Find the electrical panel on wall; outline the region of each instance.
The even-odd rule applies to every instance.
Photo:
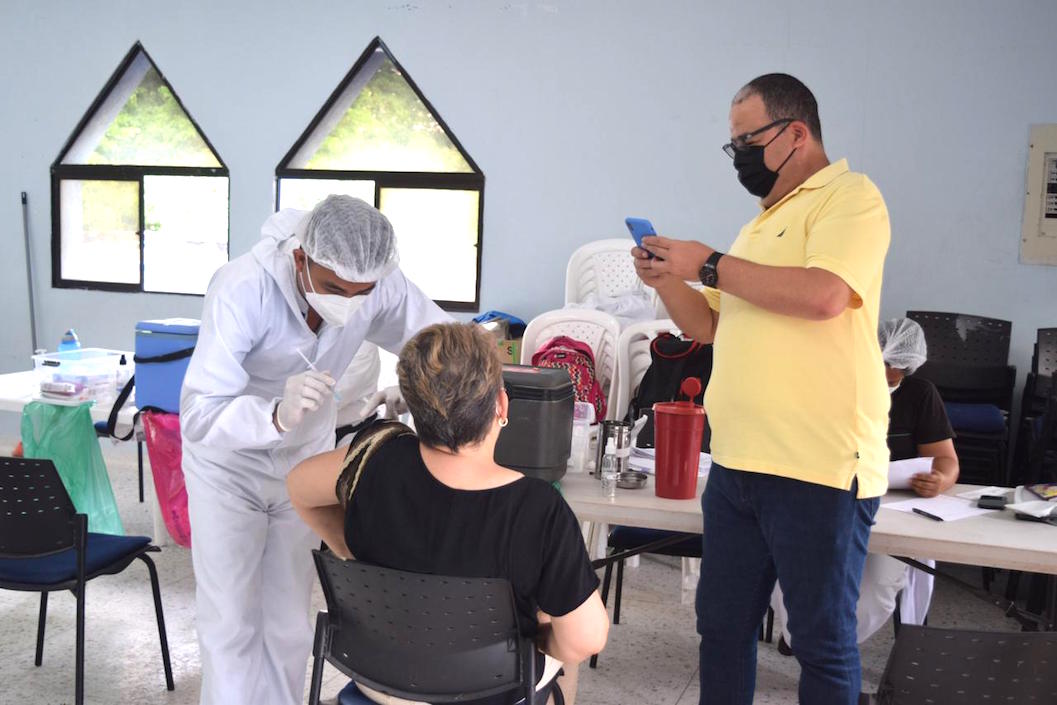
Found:
[[[1031,127],[1027,174],[1026,195],[1022,229],[1021,258],[1022,263],[1057,265],[1057,124],[1045,125],[1035,125]]]

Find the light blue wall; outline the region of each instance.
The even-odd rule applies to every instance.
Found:
[[[667,235],[698,238],[724,249],[755,209],[718,146],[726,141],[728,100],[740,85],[757,74],[780,69],[799,75],[818,94],[828,153],[869,174],[886,195],[895,236],[886,269],[885,315],[915,308],[969,312],[1014,320],[1014,361],[1024,371],[1037,326],[1057,325],[1057,268],[1018,264],[1029,124],[1057,121],[1057,85],[1052,76],[1057,5],[1053,0],[868,2],[864,0],[720,2],[428,2],[127,1],[67,2],[5,0],[0,8],[0,137],[5,145],[0,173],[0,232],[7,256],[0,266],[0,372],[25,368],[30,353],[19,192],[28,191],[42,344],[53,349],[65,327],[73,325],[87,344],[129,348],[137,319],[199,313],[200,298],[51,290],[49,166],[73,128],[131,45],[140,39],[231,169],[231,252],[247,252],[272,206],[273,168],[373,36],[380,34],[486,173],[482,307],[508,310],[526,317],[561,305],[566,258],[583,241],[624,235],[622,219],[627,214],[646,215]]]

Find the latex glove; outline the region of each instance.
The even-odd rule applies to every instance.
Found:
[[[401,394],[398,386],[391,386],[377,392],[367,399],[361,411],[360,418],[365,419],[373,413],[382,405],[386,406],[384,419],[395,419],[400,415],[408,412],[408,408]]]
[[[286,382],[282,399],[276,408],[275,417],[277,424],[282,431],[290,431],[302,422],[306,413],[317,410],[328,396],[332,394],[336,380],[326,373],[309,370],[289,378]]]

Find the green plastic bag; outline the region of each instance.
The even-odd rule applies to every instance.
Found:
[[[22,411],[21,434],[25,458],[52,459],[78,513],[87,514],[89,532],[125,535],[90,413],[90,405],[67,406],[31,401]]]

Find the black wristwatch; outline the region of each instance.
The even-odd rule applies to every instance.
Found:
[[[715,288],[718,286],[718,271],[717,266],[719,261],[725,254],[718,251],[714,251],[702,266],[699,271],[699,279],[706,287]]]

